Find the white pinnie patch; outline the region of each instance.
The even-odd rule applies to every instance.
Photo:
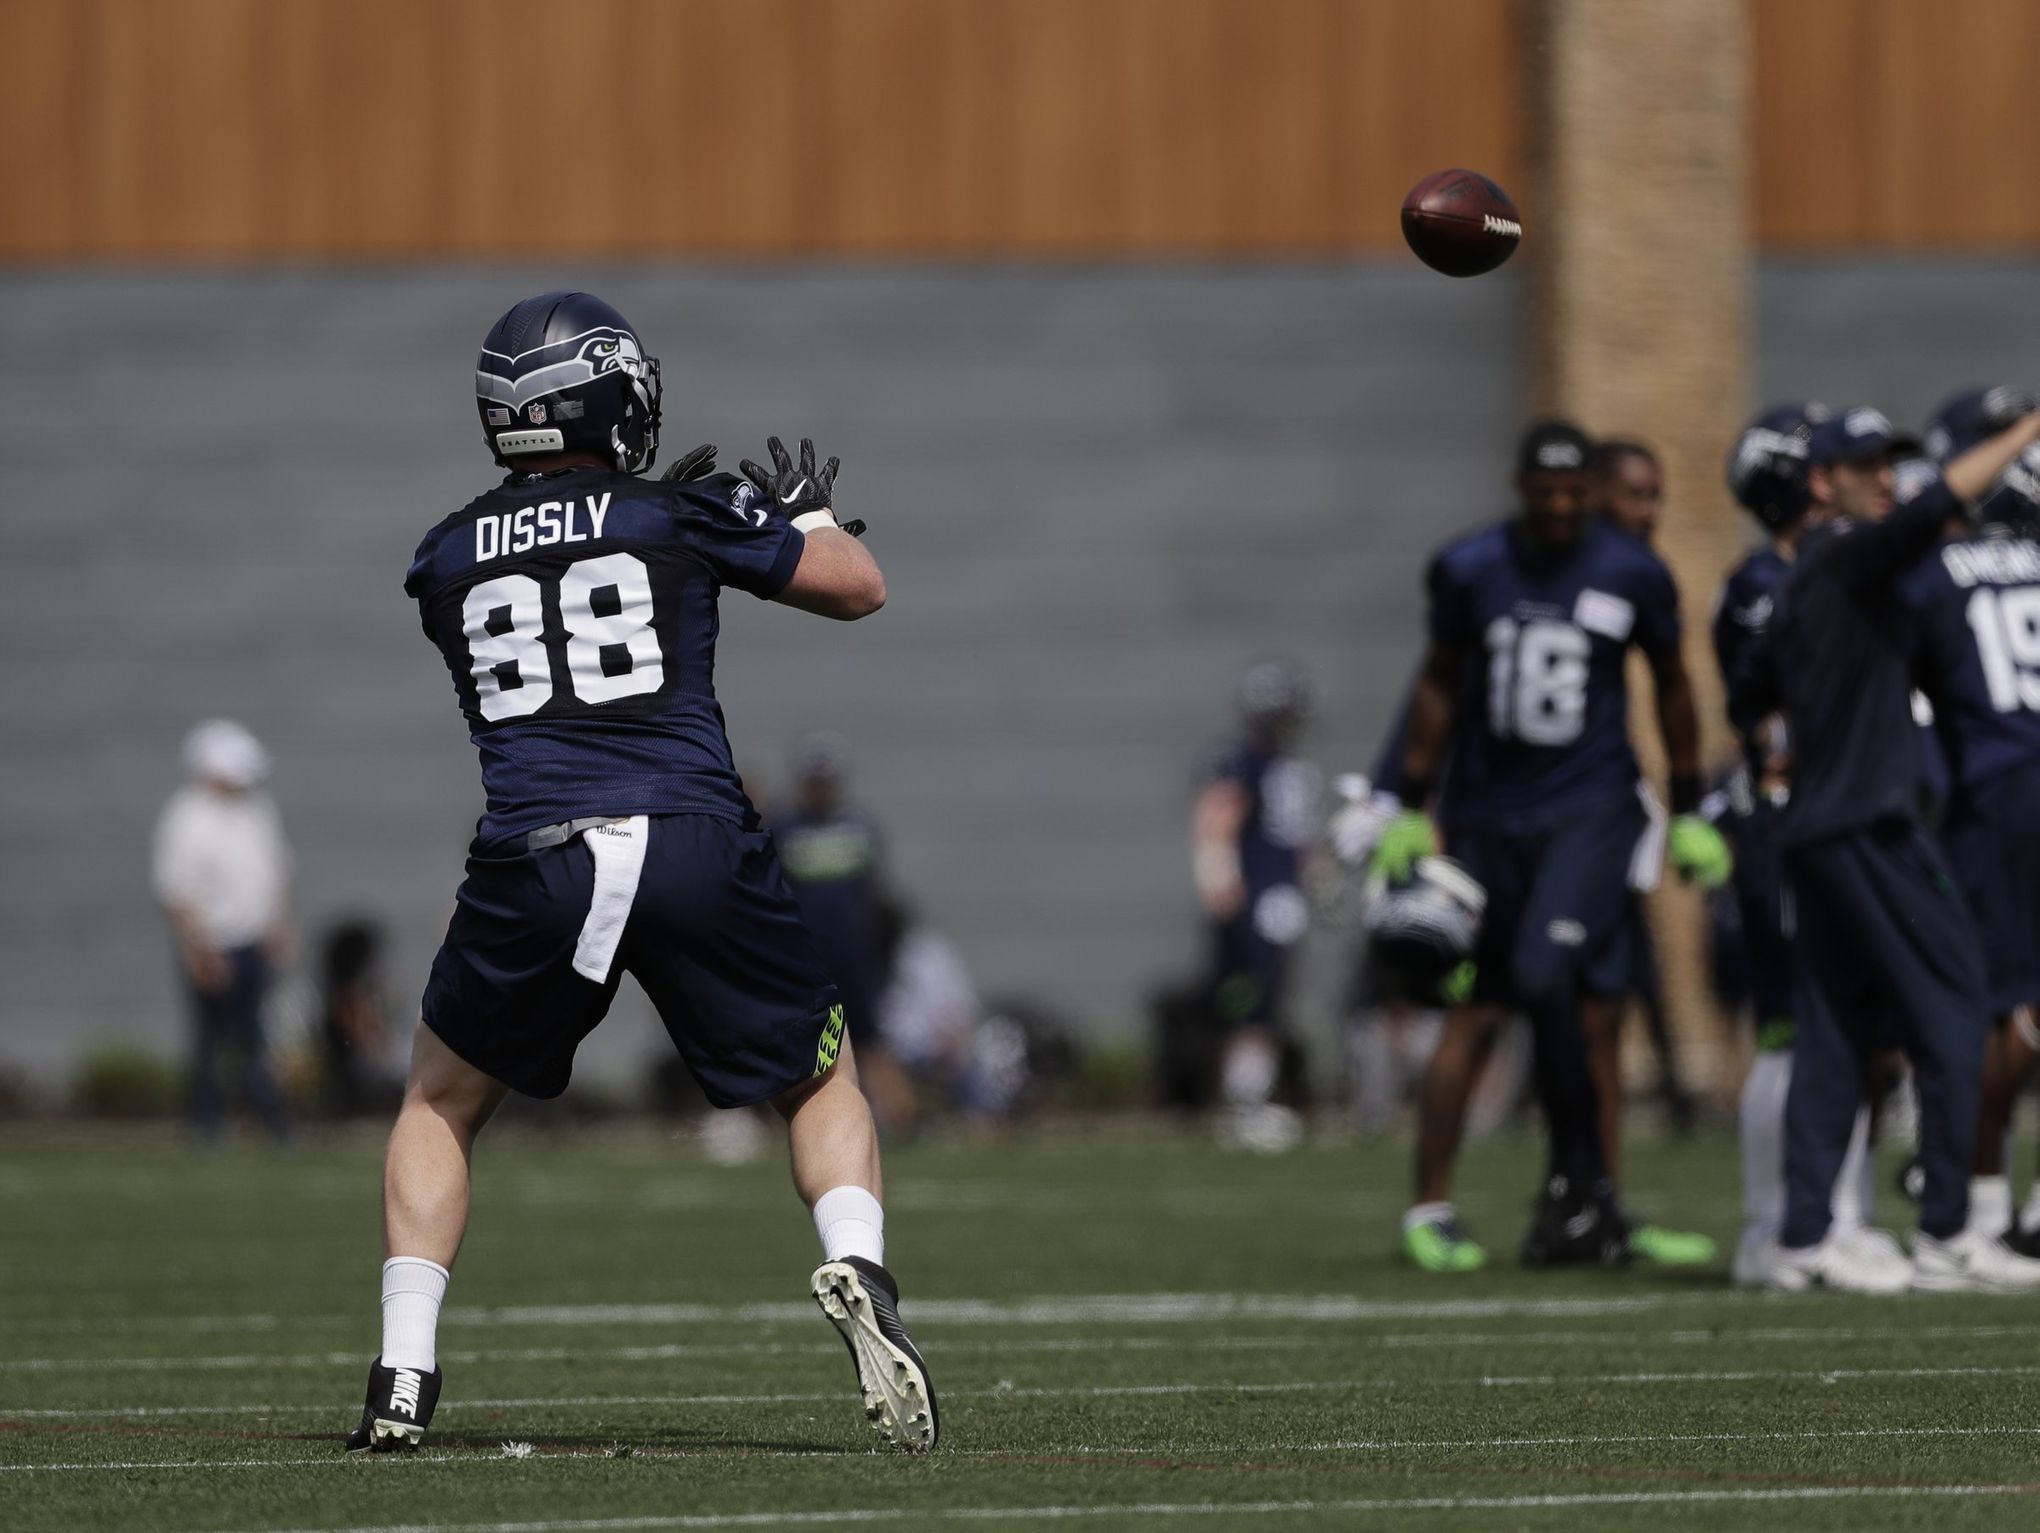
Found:
[[[505,1458],[519,1460],[527,1459],[534,1455],[536,1449],[532,1443],[521,1441],[506,1441],[501,1444],[501,1455]]]
[[[1576,602],[1573,617],[1575,624],[1588,632],[1600,634],[1619,643],[1626,640],[1633,628],[1635,617],[1634,604],[1624,598],[1587,588],[1581,592]]]
[[[1522,230],[1519,223],[1493,214],[1483,215],[1483,232],[1505,235],[1512,238],[1520,238]]]

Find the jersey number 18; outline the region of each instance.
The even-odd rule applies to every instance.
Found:
[[[1491,734],[1498,739],[1516,739],[1528,744],[1547,747],[1567,745],[1579,737],[1584,726],[1591,642],[1585,633],[1571,624],[1545,620],[1518,621],[1504,616],[1488,624],[1485,637],[1489,651],[1489,720]]]

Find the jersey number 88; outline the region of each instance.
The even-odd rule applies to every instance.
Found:
[[[619,552],[575,561],[557,579],[557,604],[566,633],[564,647],[569,694],[591,705],[659,690],[665,682],[663,659],[653,623],[652,591],[647,568],[635,555]],[[555,696],[552,661],[544,637],[544,593],[538,577],[513,572],[479,584],[468,592],[461,609],[480,714],[489,722],[528,716]]]

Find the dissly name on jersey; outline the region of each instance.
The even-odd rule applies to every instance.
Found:
[[[1974,541],[1948,544],[1941,549],[1942,562],[1950,577],[1960,589],[1984,584],[2003,585],[2040,584],[2040,545],[2026,539],[1982,539]]]
[[[610,491],[573,500],[547,502],[480,517],[474,522],[476,564],[504,555],[527,552],[537,547],[599,539],[612,497]]]

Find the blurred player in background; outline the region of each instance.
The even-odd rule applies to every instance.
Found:
[[[1239,689],[1241,733],[1214,754],[1192,806],[1190,831],[1194,883],[1208,921],[1212,953],[1211,1006],[1225,1032],[1220,1064],[1226,1133],[1242,1147],[1273,1151],[1289,1148],[1300,1139],[1301,1121],[1293,1108],[1273,1101],[1280,1074],[1286,992],[1294,950],[1311,923],[1304,887],[1305,859],[1319,832],[1321,785],[1318,769],[1294,753],[1295,740],[1311,714],[1312,697],[1308,675],[1295,663],[1275,659],[1250,668]]]
[[[863,1043],[865,1029],[874,1032],[873,1015],[883,967],[878,899],[881,870],[881,839],[873,819],[848,801],[849,745],[840,735],[817,731],[796,740],[789,756],[794,798],[792,812],[775,820],[772,827],[786,874],[826,968],[842,996],[849,1035]]]
[[[896,1283],[885,1268],[878,1141],[844,1029],[843,1007],[735,770],[712,682],[720,593],[726,586],[830,618],[860,619],[884,604],[884,580],[874,559],[832,510],[835,459],[818,469],[808,441],[797,462],[770,438],[771,468],[745,461],[743,478],[714,472],[714,448],[696,448],[656,482],[641,477],[657,455],[660,370],[621,315],[588,293],[551,292],[515,305],[488,334],[475,375],[485,441],[506,478],[426,534],[404,583],[448,669],[481,759],[487,805],[423,1003],[407,1090],[389,1145],[384,1185],[383,1341],[349,1451],[415,1448],[441,1391],[435,1331],[451,1265],[465,1233],[473,1139],[512,1088],[543,1099],[565,1090],[578,1042],[601,1021],[626,970],[636,976],[710,1101],[721,1108],[768,1101],[786,1118],[795,1188],[811,1209],[825,1255],[810,1290],[851,1351],[867,1416],[888,1444],[926,1450],[937,1443],[936,1405],[924,1363],[898,1318]]]
[[[1915,673],[1928,696],[1951,780],[1941,839],[1979,930],[1994,1031],[1986,1041],[1967,1229],[1988,1239],[2007,1238],[2021,1254],[2040,1255],[2040,1225],[2023,1231],[2014,1216],[2005,1158],[2014,1105],[2040,1054],[2035,1008],[2040,1005],[2040,447],[2032,447],[2009,464],[1975,507],[1975,527],[1960,526],[1900,579],[1898,594],[1917,625],[1920,650]],[[1932,458],[1945,464],[2040,408],[2031,394],[2009,387],[1964,390],[1945,402],[1931,423],[1926,442]]]
[[[288,904],[290,856],[276,804],[261,787],[269,772],[269,753],[243,725],[215,718],[197,725],[185,739],[183,757],[189,781],[168,800],[155,829],[153,883],[175,936],[192,1023],[190,1110],[195,1130],[203,1140],[219,1139],[224,1127],[225,1097],[219,1074],[228,1057],[238,1061],[249,1106],[272,1138],[285,1139],[289,1129],[284,1101],[271,1068],[263,1028],[263,1007],[273,973],[288,960],[292,940]]]
[[[320,1100],[329,1117],[346,1118],[394,1109],[402,1089],[385,1066],[385,1059],[391,1039],[382,974],[383,932],[379,925],[363,918],[343,921],[326,934],[321,950],[319,984]]]
[[[1592,516],[1591,441],[1571,423],[1543,422],[1518,443],[1515,484],[1521,507],[1513,517],[1446,545],[1429,567],[1430,645],[1415,688],[1397,791],[1405,809],[1385,830],[1376,861],[1389,881],[1404,880],[1439,841],[1427,814],[1441,766],[1447,774],[1438,801],[1446,849],[1487,891],[1469,1003],[1454,1009],[1424,1092],[1463,1104],[1468,1081],[1433,1079],[1484,1060],[1501,1007],[1518,1003],[1532,1022],[1536,1084],[1548,1127],[1550,1162],[1541,1200],[1520,1254],[1525,1265],[1621,1262],[1631,1251],[1631,1226],[1606,1167],[1598,1103],[1585,1052],[1582,1008],[1619,1006],[1620,997],[1587,992],[1596,967],[1621,935],[1633,889],[1653,880],[1658,851],[1628,730],[1624,657],[1635,646],[1650,659],[1673,784],[1673,857],[1685,872],[1726,874],[1726,845],[1699,816],[1698,724],[1679,646],[1678,595],[1669,572],[1646,546]],[[1446,1192],[1457,1122],[1449,1134],[1428,1122],[1419,1139],[1417,1202],[1404,1217],[1404,1247],[1428,1270],[1468,1270],[1486,1257],[1460,1230]],[[1686,1253],[1668,1233],[1660,1247],[1674,1257],[1712,1255],[1704,1239]]]
[[[1633,894],[1625,933],[1610,961],[1618,967],[1614,976],[1598,979],[1601,985],[1636,997],[1658,1068],[1658,1089],[1675,1132],[1690,1131],[1697,1110],[1681,1076],[1662,992],[1662,981],[1649,914],[1642,890]],[[1655,541],[1664,499],[1662,466],[1653,448],[1634,439],[1608,438],[1597,442],[1591,459],[1597,512],[1611,524],[1648,545]],[[1619,1177],[1622,1106],[1621,1031],[1625,1010],[1588,1011],[1589,1022],[1606,1020],[1609,1026],[1588,1036],[1589,1054],[1602,1111],[1604,1144],[1612,1172]]]
[[[1789,757],[1781,720],[1773,717],[1758,727],[1752,752],[1710,806],[1734,845],[1733,890],[1750,965],[1756,1048],[1740,1097],[1739,1120],[1744,1197],[1744,1227],[1733,1262],[1733,1277],[1744,1287],[1762,1283],[1764,1252],[1778,1237],[1784,1218],[1785,1119],[1801,981],[1792,951],[1782,858],[1775,837],[1777,814],[1789,796]],[[1812,504],[1808,480],[1808,448],[1814,426],[1829,415],[1824,405],[1791,403],[1765,410],[1738,437],[1727,468],[1731,492],[1769,536],[1727,575],[1716,609],[1711,635],[1725,688],[1737,675],[1752,644],[1763,633]],[[1883,1232],[1865,1229],[1874,1192],[1874,1164],[1869,1152],[1870,1109],[1866,1104],[1856,1115],[1831,1200],[1832,1237],[1840,1246],[1866,1245],[1871,1262],[1890,1255]],[[1861,1089],[1854,1076],[1847,1089]]]
[[[1983,964],[1971,916],[1919,814],[1920,763],[1910,703],[1915,634],[1894,585],[2040,433],[2040,416],[2031,416],[1901,487],[1894,464],[1910,445],[1879,411],[1857,406],[1816,425],[1808,445],[1809,484],[1818,520],[1803,533],[1766,625],[1739,670],[1731,695],[1731,718],[1747,737],[1782,713],[1791,748],[1791,794],[1777,821],[1792,898],[1796,955],[1822,1002],[1799,1010],[1787,1114],[1786,1207],[1780,1239],[1764,1253],[1765,1282],[1785,1290],[1823,1284],[1875,1291],[2026,1288],[2040,1283],[2040,1267],[1966,1226],[1979,1076],[1987,1019]],[[1880,1260],[1831,1238],[1831,1199],[1860,1100],[1859,1078],[1888,1018],[1912,1063],[1919,1104],[1924,1195],[1911,1264]]]

